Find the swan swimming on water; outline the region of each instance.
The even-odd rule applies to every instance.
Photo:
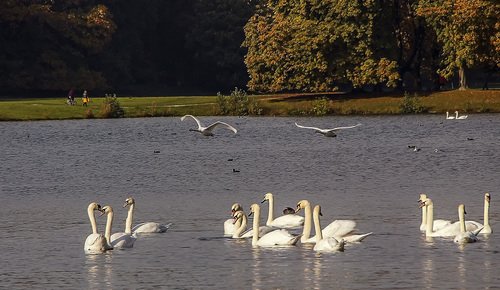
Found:
[[[433,231],[437,231],[451,224],[451,221],[449,220],[438,219],[433,221]],[[427,219],[427,207],[422,205],[421,209],[422,215],[420,229],[421,233],[426,231]],[[420,203],[424,202],[427,198],[427,194],[420,194],[420,197],[418,202]]]
[[[338,240],[342,239],[346,242],[351,243],[357,242],[361,242],[363,239],[372,234],[371,232],[364,234],[356,234],[355,232],[356,222],[352,220],[335,220],[322,230],[322,238],[332,237]],[[308,200],[302,200],[297,203],[297,207],[296,212],[301,211],[299,210],[304,209],[305,215],[305,219],[304,226],[301,239],[301,243],[316,243],[317,235],[313,237],[310,237],[313,217],[311,206]]]
[[[455,116],[456,114],[455,119],[459,120],[460,119],[464,120],[462,119],[467,119],[468,117],[468,115],[466,115],[458,116],[459,112],[458,114],[458,111],[455,111]]]
[[[448,110],[446,113],[446,119],[455,119],[455,117],[450,115],[449,114]]]
[[[426,200],[420,203],[420,206],[427,206],[427,222],[426,229],[425,233],[427,237],[451,237],[455,236],[461,232],[460,227],[460,221],[452,223],[445,227],[438,230],[434,230],[433,225],[433,203],[431,199],[427,198]],[[466,231],[474,231],[479,229],[483,227],[483,225],[477,222],[473,221],[466,221]]]
[[[293,246],[297,243],[300,238],[300,235],[296,236],[291,235],[287,230],[283,229],[276,229],[266,234],[259,238],[258,235],[253,235],[252,240],[252,246],[255,247],[259,246],[262,247],[274,247]],[[253,232],[255,233],[259,231],[260,207],[258,204],[252,204],[250,210],[250,215],[254,214],[253,223]]]
[[[242,206],[238,203],[234,203],[231,207],[231,215],[233,218],[227,219],[224,223],[224,236],[231,236],[233,235],[235,230],[241,225],[241,219],[239,222],[237,219],[236,224],[234,221],[234,216],[237,211],[243,210]]]
[[[126,232],[120,232],[112,234],[111,235],[113,219],[114,214],[111,206],[106,206],[102,207],[103,213],[107,215],[107,221],[106,225],[105,236],[107,241],[112,247],[116,249],[123,248],[132,248],[136,240],[136,236],[131,234],[131,223],[129,224],[126,223]],[[129,213],[130,215],[130,208]]]
[[[322,237],[322,231],[320,223],[321,208],[318,204],[314,208],[313,216],[316,234],[316,243],[313,249],[314,251],[325,252],[344,251],[345,241],[342,239],[338,240],[333,237]]]
[[[101,253],[107,250],[112,249],[108,244],[104,235],[98,233],[96,221],[94,211],[102,211],[101,206],[95,202],[89,204],[87,211],[90,221],[92,229],[92,234],[88,235],[85,241],[84,247],[84,251],[88,253]]]
[[[129,207],[128,215],[126,221],[126,226],[125,231],[127,232],[128,228],[131,228],[131,234],[132,233],[163,233],[167,231],[171,224],[162,224],[155,222],[147,222],[141,223],[137,225],[132,228],[133,221],[133,217],[135,209],[135,202],[134,198],[130,197],[125,200],[123,207]]]
[[[459,220],[460,226],[460,233],[457,234],[454,239],[454,242],[463,244],[464,243],[470,243],[477,242],[478,240],[477,236],[481,230],[484,228],[482,227],[474,231],[466,231],[465,214],[466,214],[465,207],[462,203],[458,207]]]
[[[237,133],[237,129],[236,129],[230,125],[224,122],[218,121],[206,127],[202,126],[201,122],[195,117],[191,115],[186,115],[180,118],[183,122],[186,117],[190,117],[195,120],[199,128],[195,129],[189,129],[189,131],[195,131],[200,133],[204,135],[205,136],[213,136],[212,130],[213,131],[215,127],[220,126],[221,126],[230,130],[234,132],[235,133]]]
[[[295,228],[303,226],[304,222],[304,217],[294,214],[288,214],[278,217],[274,220],[274,198],[272,193],[266,193],[263,199],[260,203],[269,202],[268,218],[266,224],[267,226],[279,228]]]
[[[361,125],[359,123],[353,126],[338,127],[330,129],[320,129],[322,128],[304,126],[300,125],[295,122],[295,125],[300,128],[310,129],[315,130],[316,133],[319,133],[327,137],[335,137],[337,136],[336,132],[340,130],[354,128]]]

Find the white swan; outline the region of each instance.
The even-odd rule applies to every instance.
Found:
[[[112,226],[114,213],[111,206],[106,206],[102,208],[103,214],[107,214],[107,220],[106,227],[105,236],[108,242],[112,247],[116,249],[125,248],[132,248],[136,240],[136,236],[131,234],[131,223],[129,224],[126,223],[126,232],[121,232],[115,233],[111,235]],[[128,214],[130,217],[131,212],[129,208]],[[126,218],[129,219],[129,217]]]
[[[256,235],[253,235],[252,240],[252,247],[265,247],[288,246],[292,246],[296,244],[300,238],[300,236],[294,236],[284,229],[276,229],[264,235],[260,238]],[[258,232],[259,227],[260,211],[260,207],[256,204],[252,204],[250,210],[250,215],[254,214],[253,223],[253,233]]]
[[[325,252],[327,251],[331,252],[332,251],[343,251],[345,243],[343,239],[340,239],[340,241],[333,237],[327,237],[323,238],[322,233],[320,222],[321,208],[318,204],[314,208],[313,216],[316,234],[316,243],[313,249],[315,251]]]
[[[301,227],[304,223],[304,217],[294,214],[287,214],[274,219],[274,198],[272,193],[266,193],[261,203],[268,201],[269,203],[268,218],[266,224],[267,226],[279,228],[294,228]]]
[[[462,119],[467,119],[468,117],[468,115],[466,115],[458,116],[459,112],[458,114],[458,111],[455,111],[455,116],[456,114],[455,119],[459,120],[460,119],[464,120]]]
[[[231,219],[227,219],[224,223],[224,236],[232,236],[236,228],[237,229],[240,225],[240,223],[238,223],[242,221],[236,221],[238,222],[234,223],[234,218],[229,218]],[[234,215],[237,211],[242,210],[242,206],[238,203],[234,203],[231,207],[231,216],[234,217]]]
[[[460,233],[460,222],[455,222],[437,231],[434,231],[433,226],[433,204],[432,199],[428,198],[423,202],[422,201],[421,206],[427,206],[427,224],[425,233],[427,237],[451,237],[455,236]],[[481,224],[473,221],[466,221],[466,231],[474,231],[479,229],[483,227]]]
[[[234,215],[234,219],[233,223],[236,225],[237,222],[239,225],[235,230],[232,236],[232,238],[237,239],[243,238],[242,235],[243,232],[246,231],[248,220],[247,216],[246,215],[243,210],[238,210]]]
[[[98,233],[96,221],[94,212],[102,210],[100,205],[95,202],[89,204],[87,211],[90,221],[92,229],[92,234],[88,235],[85,241],[84,247],[84,251],[88,253],[101,253],[112,248],[108,246],[108,244],[104,235]]]
[[[322,230],[322,237],[333,237],[338,240],[342,239],[346,242],[350,243],[363,241],[363,239],[372,234],[372,232],[364,234],[354,234],[356,222],[351,220],[335,220]],[[304,209],[305,215],[305,219],[304,226],[301,239],[301,243],[316,243],[317,237],[315,236],[311,238],[310,235],[312,223],[313,216],[310,203],[306,200],[302,200],[297,203],[297,207],[296,212],[301,211],[299,210]]]
[[[480,228],[474,231],[475,232],[470,231],[466,231],[465,214],[466,214],[465,210],[465,206],[461,203],[458,207],[459,220],[460,226],[460,233],[457,234],[454,239],[454,242],[463,244],[464,243],[473,243],[478,241],[477,234],[478,236],[479,232],[484,228],[482,227]]]
[[[447,220],[439,219],[433,221],[433,231],[437,231],[451,224],[451,221]],[[426,228],[427,220],[427,209],[426,205],[421,207],[422,217],[421,221],[420,230],[421,232],[425,232]],[[427,195],[425,194],[420,194],[419,203],[421,203],[427,199]]]
[[[361,125],[359,123],[353,126],[338,127],[330,129],[323,129],[315,127],[309,127],[300,125],[295,122],[295,125],[300,128],[310,129],[315,130],[316,133],[319,133],[327,137],[334,137],[338,136],[336,134],[337,131],[345,129],[354,128]]]
[[[491,198],[489,193],[485,193],[484,200],[484,221],[483,227],[484,225],[483,231],[482,229],[481,234],[488,234],[492,233],[492,230],[489,224],[489,212],[490,202]]]
[[[222,126],[234,132],[235,133],[237,133],[237,130],[235,128],[228,124],[220,121],[218,121],[206,127],[203,126],[197,118],[191,115],[186,115],[180,118],[183,122],[186,117],[190,117],[194,119],[199,127],[196,129],[189,129],[189,131],[195,131],[200,133],[206,136],[213,136],[213,132],[212,134],[213,129],[217,126]]]
[[[455,119],[455,117],[450,115],[449,114],[448,110],[446,113],[446,119]]]
[[[135,209],[135,198],[130,197],[125,200],[123,207],[129,207],[129,213],[126,220],[126,230],[131,227],[131,233],[162,233],[167,231],[171,224],[166,225],[155,222],[147,222],[141,223],[137,225],[132,228],[133,220],[133,216]]]

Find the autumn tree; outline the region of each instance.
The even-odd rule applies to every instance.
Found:
[[[99,52],[108,43],[115,28],[109,12],[106,6],[96,1],[75,0],[71,1],[27,1],[2,0],[0,4],[0,43],[0,85],[6,88],[16,88],[46,90],[66,90],[72,87],[84,87],[88,89],[105,86],[105,80],[100,72],[94,70],[87,65],[86,58]]]
[[[339,1],[335,0],[323,1],[316,0],[300,1],[275,1],[269,0],[261,3],[245,27],[245,40],[243,45],[249,49],[245,61],[250,78],[248,86],[253,91],[326,91],[335,90],[338,85],[347,84],[357,87],[382,84],[390,86],[394,86],[399,78],[396,62],[375,50],[374,18],[380,8],[376,1]]]
[[[459,77],[460,89],[467,89],[466,69],[479,66],[482,64],[491,64],[498,69],[500,62],[500,48],[499,44],[500,28],[500,22],[499,17],[500,5],[498,1],[492,0],[421,0],[418,7],[418,14],[423,16],[433,28],[436,32],[437,38],[442,47],[441,68],[437,71],[446,78],[452,77],[458,69]]]

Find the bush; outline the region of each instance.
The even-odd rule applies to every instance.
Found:
[[[84,114],[84,117],[88,119],[91,119],[95,117],[93,111],[91,109],[87,109]]]
[[[236,115],[240,116],[247,115],[258,115],[262,114],[262,109],[259,104],[257,100],[248,97],[247,93],[243,90],[241,90],[236,87],[231,93],[230,96],[221,95],[220,91],[217,95],[217,105],[219,114],[224,115]]]
[[[427,110],[426,109],[421,103],[418,96],[416,94],[412,96],[408,93],[405,92],[405,94],[402,102],[400,106],[401,113],[408,114],[412,114],[412,113],[416,114],[425,112]]]
[[[116,96],[116,94],[111,95],[105,94],[105,98],[101,106],[101,117],[106,118],[120,118],[124,116],[124,111],[121,107]]]
[[[313,101],[312,105],[311,114],[317,116],[323,116],[328,114],[329,112],[329,100],[326,98],[321,98]]]

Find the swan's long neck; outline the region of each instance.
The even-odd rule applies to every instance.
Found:
[[[460,230],[461,233],[465,233],[466,232],[465,217],[464,208],[461,206],[459,206],[458,211],[459,216]]]
[[[132,234],[132,232],[133,216],[135,204],[132,203],[129,207],[128,214],[126,220],[125,229],[125,233],[130,234]]]
[[[233,238],[239,238],[241,235],[245,230],[247,226],[248,220],[246,215],[242,215],[242,217],[238,219],[236,223],[235,222],[235,227],[237,227],[237,228],[233,235]]]
[[[271,195],[268,200],[269,204],[268,218],[266,224],[266,225],[270,226],[273,221],[274,211],[274,199],[272,195]]]
[[[93,234],[98,234],[96,221],[94,211],[94,209],[90,207],[88,209],[88,214],[90,221],[92,229]]]
[[[111,232],[112,228],[113,218],[114,213],[112,211],[108,213],[107,221],[106,226],[105,233],[105,237],[108,243],[111,243]]]
[[[312,216],[311,207],[309,203],[307,203],[304,209],[305,213],[304,212],[305,218],[304,225],[301,240],[303,242],[309,239],[312,225]]]
[[[427,211],[426,206],[423,206],[421,207],[422,215],[421,227],[424,227],[425,228],[427,224]]]
[[[258,205],[254,208],[253,215],[254,215],[253,220],[253,231],[252,242],[252,246],[257,246],[258,238],[259,234],[259,226],[260,212],[260,208]]]
[[[484,222],[483,226],[485,227],[489,227],[489,213],[490,201],[485,198],[484,207]]]
[[[427,205],[427,219],[426,232],[426,236],[431,235],[433,232],[433,203],[431,203]]]
[[[317,243],[323,239],[321,227],[320,223],[319,210],[316,210],[315,208],[313,216],[315,229],[316,237],[316,243]]]

